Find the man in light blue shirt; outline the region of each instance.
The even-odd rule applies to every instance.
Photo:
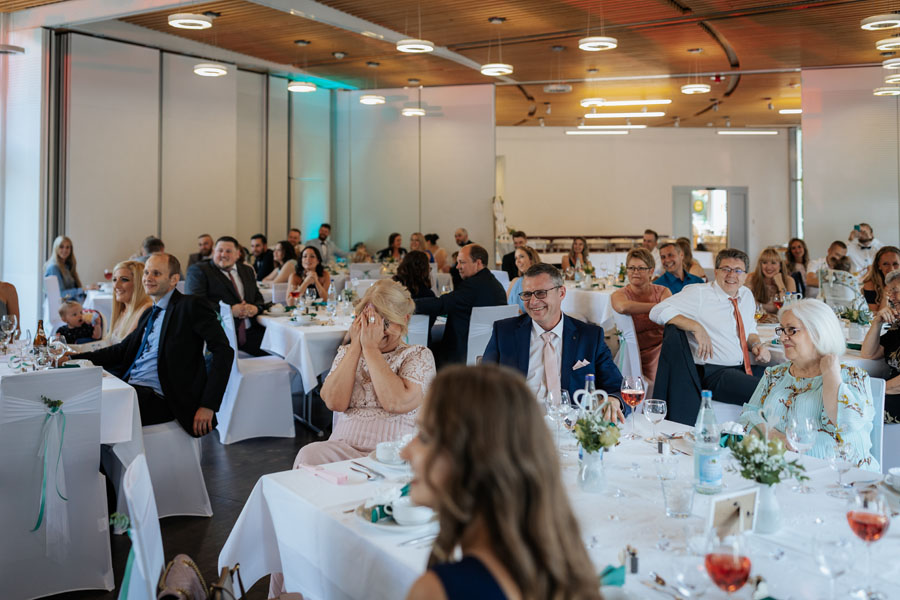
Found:
[[[703,279],[684,270],[684,254],[677,244],[669,242],[662,245],[659,249],[660,261],[665,271],[665,273],[652,282],[666,287],[674,294],[678,293],[687,285],[697,283],[704,283]]]
[[[142,352],[136,359],[130,371],[129,383],[133,385],[141,385],[149,387],[162,397],[163,394],[158,375],[158,352],[160,336],[166,311],[175,288],[171,288],[163,297],[158,300],[152,296],[154,303],[150,310],[153,322]]]

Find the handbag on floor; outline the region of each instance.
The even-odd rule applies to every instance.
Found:
[[[169,562],[160,579],[159,586],[158,600],[207,600],[207,586],[195,562],[188,556],[184,554],[178,554],[173,560]]]
[[[242,600],[246,597],[246,593],[241,578],[239,570],[240,565],[238,562],[232,570],[224,566],[217,582],[210,586],[210,591],[209,596],[210,600]],[[235,594],[234,583],[236,577],[240,595]]]

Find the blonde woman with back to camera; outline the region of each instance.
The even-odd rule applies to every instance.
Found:
[[[445,368],[435,379],[419,414],[419,433],[401,453],[410,462],[413,473],[410,492],[412,502],[433,508],[437,514],[440,528],[429,558],[427,571],[414,582],[406,600],[499,600],[503,599],[566,600],[601,598],[595,570],[582,543],[579,528],[561,480],[559,460],[538,404],[519,373],[494,365],[467,367],[458,365]],[[456,549],[461,549],[461,560],[457,560]]]
[[[135,329],[143,312],[152,305],[152,300],[145,292],[142,282],[144,263],[128,260],[115,265],[112,279],[114,295],[108,339],[110,344],[116,344],[120,342]]]
[[[371,286],[356,304],[356,317],[349,331],[349,342],[339,348],[331,369],[321,389],[321,397],[329,409],[340,414],[329,441],[310,444],[301,449],[295,461],[295,468],[302,464],[321,464],[362,457],[373,451],[379,442],[395,440],[414,431],[417,411],[435,374],[434,358],[428,347],[404,344],[409,318],[416,308],[409,293],[401,284],[390,280],[380,280]]]

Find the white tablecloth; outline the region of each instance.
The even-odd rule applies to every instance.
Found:
[[[379,484],[362,482],[346,462],[328,465],[328,469],[350,475],[353,483],[339,486],[300,470],[266,475],[258,481],[219,556],[219,568],[239,562],[246,586],[273,572],[284,572],[287,591],[301,592],[308,600],[364,598],[373,600],[404,597],[411,583],[424,571],[430,549],[397,546],[401,542],[424,535],[429,529],[394,533],[381,530],[345,512],[363,502]],[[692,520],[666,519],[662,496],[653,465],[656,447],[642,441],[626,441],[606,457],[607,491],[601,494],[584,494],[575,485],[577,470],[574,457],[565,460],[562,476],[592,560],[598,571],[608,564],[618,564],[617,554],[627,543],[638,549],[641,573],[627,576],[624,590],[628,598],[668,598],[640,584],[652,569],[674,580],[676,550],[685,546],[685,524],[699,528],[709,509],[709,496],[695,495]],[[752,574],[766,577],[772,597],[817,600],[827,597],[828,581],[817,570],[810,553],[815,534],[837,532],[855,540],[846,521],[846,503],[823,494],[827,485],[836,481],[836,475],[820,460],[803,457],[816,493],[809,495],[794,494],[787,483],[777,488],[785,524],[776,535],[750,535]],[[874,558],[879,587],[891,591],[900,590],[900,528],[894,527],[875,547]],[[725,477],[727,493],[754,485],[729,472]],[[859,581],[864,553],[860,546],[853,574],[839,580],[842,585]],[[845,475],[845,481],[870,480],[874,474],[856,469]],[[681,456],[679,477],[692,477],[692,458]],[[667,421],[660,428],[672,432],[685,427]],[[649,434],[648,424],[639,418],[638,428]],[[633,463],[639,466],[637,479],[631,469]],[[725,597],[717,590],[706,597]],[[658,548],[661,541],[671,546],[664,550]],[[617,487],[625,496],[614,497]],[[690,559],[699,564],[702,557]],[[377,468],[377,463],[362,459]]]
[[[113,293],[97,290],[87,290],[86,297],[83,308],[97,310],[102,316],[104,321],[104,325],[107,329],[111,321],[113,297]]]
[[[607,329],[612,325],[614,312],[611,305],[610,298],[616,288],[608,288],[604,290],[586,290],[567,285],[566,294],[561,306],[564,313],[587,322],[599,325]]]
[[[261,344],[261,349],[282,357],[300,373],[305,391],[310,391],[317,385],[317,375],[329,370],[341,341],[348,330],[350,322],[349,318],[339,318],[336,325],[331,326],[311,325],[298,326],[285,317],[272,317],[260,316],[257,320],[267,328]]]

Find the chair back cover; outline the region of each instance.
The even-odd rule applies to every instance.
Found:
[[[886,381],[880,378],[870,377],[870,386],[874,407],[874,414],[871,435],[872,446],[871,452],[874,457],[884,469],[882,462],[883,454],[884,411]]]
[[[467,365],[475,365],[478,358],[482,356],[491,336],[493,324],[496,320],[513,317],[519,314],[518,304],[496,306],[476,307],[472,309],[469,327],[467,350]]]
[[[379,263],[353,263],[349,265],[349,270],[350,278],[367,279],[371,279],[378,278],[381,273],[382,265]]]
[[[220,302],[220,320],[230,345],[234,352],[234,356],[232,370],[232,377],[239,377],[240,373],[240,360],[238,357],[239,352],[237,338],[233,316],[231,312],[231,306],[221,301]]]
[[[287,298],[288,282],[282,283],[274,283],[272,287],[273,292],[272,299],[272,303],[279,303],[285,306],[287,302]]]
[[[155,600],[158,580],[164,567],[164,554],[158,513],[149,471],[144,455],[139,455],[126,470],[123,482],[124,492],[131,520],[130,536],[132,544],[131,570],[126,575],[130,578],[123,581],[120,597],[138,600]]]
[[[613,321],[618,331],[619,349],[615,361],[620,371],[623,376],[642,376],[642,369],[640,357],[640,350],[637,341],[633,320],[631,316],[626,314],[621,314],[613,311]]]
[[[411,345],[418,345],[427,346],[429,315],[411,315],[408,326],[407,343]]]
[[[501,285],[505,292],[509,287],[510,283],[509,274],[502,270],[492,270],[490,271],[497,280]]]
[[[54,276],[44,277],[45,294],[44,303],[44,319],[49,326],[44,330],[48,335],[64,324],[59,315],[59,310],[61,303],[61,291],[58,278]]]

